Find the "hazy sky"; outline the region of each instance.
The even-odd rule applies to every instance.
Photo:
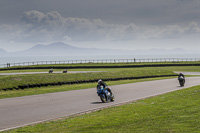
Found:
[[[160,48],[171,49],[175,48],[194,49],[200,49],[200,0],[0,0],[0,47],[8,51],[12,51],[26,49],[38,44],[47,44],[57,42],[63,42],[74,46],[85,47],[107,48],[122,49],[143,49]]]

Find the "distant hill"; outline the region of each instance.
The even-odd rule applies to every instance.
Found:
[[[0,50],[0,55],[7,55],[5,54],[14,55],[19,55],[23,56],[30,55],[35,56],[33,55],[46,56],[44,55],[51,56],[72,56],[77,55],[75,56],[86,55],[156,55],[156,54],[160,55],[179,54],[199,54],[199,51],[188,51],[180,48],[168,50],[162,49],[157,49],[139,50],[116,50],[106,49],[88,48],[84,48],[71,46],[71,45],[60,42],[56,42],[58,43],[54,43],[47,45],[43,45],[39,44],[29,49],[21,51],[15,52],[6,52],[5,50],[1,49]]]
[[[39,44],[31,48],[24,51],[20,51],[21,54],[36,55],[67,55],[76,54],[79,50],[80,52],[80,48],[77,48],[67,44],[62,43],[58,42],[60,43],[55,43],[47,45],[43,45]]]
[[[124,51],[120,50],[116,50],[104,49],[88,48],[84,48],[76,47],[66,44],[65,44],[61,42],[56,42],[58,43],[54,43],[47,45],[43,45],[39,44],[29,49],[23,51],[15,52],[12,54],[19,55],[70,55],[103,55],[109,55],[121,53]]]

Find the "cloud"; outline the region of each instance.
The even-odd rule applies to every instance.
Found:
[[[45,14],[38,11],[32,10],[33,11],[24,12],[21,18],[21,21],[23,21],[29,24],[37,25],[41,23],[42,21],[42,19],[44,19],[46,15]]]
[[[200,28],[197,23],[193,22],[192,21],[186,29],[185,27],[185,31],[187,34],[191,34],[200,33]]]
[[[53,11],[45,13],[34,10],[28,11],[23,13],[21,17],[21,24],[11,25],[0,25],[0,36],[1,34],[0,40],[5,39],[16,42],[40,43],[60,41],[99,41],[103,40],[110,41],[122,41],[142,39],[163,39],[180,38],[189,35],[200,34],[200,28],[197,22],[192,22],[187,25],[169,25],[163,26],[143,25],[143,26],[132,23],[128,24],[109,24],[100,19],[93,19],[79,18],[69,17],[65,18],[57,11]]]
[[[151,27],[151,26],[146,30],[144,30],[144,34],[140,37],[144,37],[146,39],[174,39],[181,38],[189,36],[191,36],[195,35],[200,34],[200,28],[197,23],[193,22],[189,23],[189,24],[185,26],[175,25],[168,25],[163,27],[155,26]]]

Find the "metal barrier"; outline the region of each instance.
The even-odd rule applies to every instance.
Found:
[[[110,59],[94,60],[74,60],[58,61],[40,61],[28,62],[14,63],[0,64],[0,68],[3,68],[17,66],[26,66],[37,65],[41,65],[52,64],[50,65],[59,64],[76,64],[93,63],[151,63],[160,62],[164,63],[164,62],[168,63],[169,62],[173,63],[178,62],[191,62],[191,61],[195,62],[200,61],[200,58],[160,58],[144,59],[138,59],[135,58],[131,59]]]

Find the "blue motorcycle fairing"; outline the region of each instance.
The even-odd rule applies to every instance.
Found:
[[[101,96],[99,97],[104,96],[106,97],[106,101],[108,101],[108,98],[110,94],[102,85],[98,90],[97,88],[97,92],[98,96]]]

